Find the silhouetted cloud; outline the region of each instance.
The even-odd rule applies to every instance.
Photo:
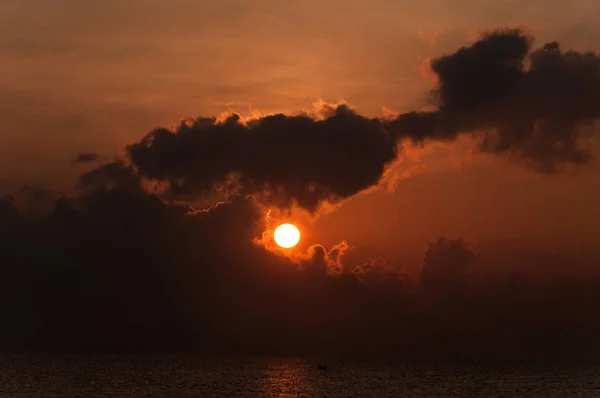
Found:
[[[441,238],[434,243],[430,242],[426,251],[424,261],[421,277],[423,284],[437,288],[452,285],[462,279],[470,264],[474,257],[473,253],[464,247],[462,239],[452,240]]]
[[[219,186],[230,186],[233,191],[258,195],[266,203],[284,208],[295,204],[309,211],[315,211],[323,201],[335,202],[352,196],[377,184],[385,169],[397,157],[397,142],[378,120],[366,118],[357,114],[345,105],[340,105],[332,115],[322,120],[316,120],[307,116],[271,115],[242,124],[237,114],[222,122],[211,119],[200,118],[190,124],[184,123],[174,132],[164,129],[153,130],[140,142],[127,147],[127,152],[132,163],[143,177],[169,182],[173,194],[186,193],[209,194]]]
[[[96,153],[92,152],[82,152],[77,155],[72,161],[72,163],[87,163],[96,162],[101,160],[101,156]]]
[[[407,282],[409,276],[397,269],[384,258],[378,257],[380,258],[370,259],[357,265],[353,268],[352,273],[363,283],[369,286],[378,287],[386,286],[403,287],[402,284]]]
[[[342,242],[334,246],[328,251],[323,245],[317,244],[309,247],[306,254],[300,256],[300,261],[301,267],[312,272],[318,273],[322,275],[337,276],[341,275],[343,271],[342,256],[351,249],[346,241],[342,241]]]
[[[451,139],[461,132],[487,132],[486,136],[480,147],[482,151],[498,154],[508,154],[538,171],[546,173],[554,173],[569,165],[582,165],[588,162],[591,155],[586,148],[581,148],[579,141],[600,117],[600,58],[593,52],[561,51],[558,42],[547,43],[542,49],[531,50],[532,38],[517,30],[507,29],[489,32],[471,46],[462,48],[455,53],[432,60],[429,66],[439,82],[434,92],[439,108],[436,112],[411,113],[399,116],[397,123],[400,131],[417,140],[430,139]]]
[[[0,346],[3,350],[118,351],[161,351],[263,353],[351,352],[411,357],[460,358],[581,358],[596,352],[594,343],[600,324],[594,302],[600,299],[597,279],[566,278],[542,281],[532,275],[493,277],[474,273],[474,254],[459,240],[443,239],[429,245],[425,256],[421,287],[382,258],[343,267],[341,261],[349,247],[345,242],[328,250],[321,245],[314,245],[298,260],[275,254],[256,242],[266,228],[268,210],[252,196],[234,196],[205,210],[192,210],[189,206],[167,203],[124,180],[125,184],[84,190],[77,198],[59,197],[50,216],[35,219],[22,216],[10,196],[0,201],[0,310],[6,325],[0,332]],[[531,342],[530,335],[549,336]],[[517,268],[527,269],[526,257]],[[589,268],[590,276],[599,270]]]
[[[16,207],[18,208],[21,213],[31,217],[40,217],[51,212],[59,195],[46,187],[39,185],[24,184],[12,198]]]
[[[105,164],[81,175],[78,182],[78,187],[84,190],[105,189],[116,186],[129,187],[136,189],[141,188],[141,179],[138,174],[134,171],[132,167],[127,165],[121,161],[117,160],[110,163]]]

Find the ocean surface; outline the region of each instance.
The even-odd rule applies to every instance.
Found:
[[[288,358],[222,359],[203,359],[184,357],[150,356],[1,356],[0,361],[0,397],[23,398],[45,397],[306,397],[553,397],[600,397],[600,368],[588,366],[575,367],[527,366],[500,366],[418,365],[409,363],[356,361],[327,361],[327,370],[318,370],[316,360]]]

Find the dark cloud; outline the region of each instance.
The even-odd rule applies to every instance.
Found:
[[[92,152],[82,152],[77,155],[72,161],[72,163],[86,163],[97,162],[101,160],[101,156],[96,153]]]
[[[332,247],[329,251],[322,245],[318,244],[310,246],[306,255],[301,258],[300,263],[301,267],[312,272],[315,272],[322,275],[337,276],[341,275],[343,271],[342,257],[351,249],[346,241],[342,241],[342,242]]]
[[[21,218],[21,216],[18,212],[15,202],[15,198],[12,196],[6,196],[1,198],[0,199],[0,220],[2,220],[3,226],[3,232],[7,232],[7,235],[15,231],[13,229],[16,224],[17,225]]]
[[[400,288],[407,286],[402,286],[408,283],[409,277],[401,270],[399,270],[389,263],[386,259],[379,257],[380,258],[370,259],[357,265],[353,268],[352,272],[357,278],[360,281],[366,285],[375,287],[390,286]]]
[[[288,207],[294,204],[313,212],[326,200],[333,202],[345,199],[377,184],[385,169],[397,156],[396,139],[388,133],[380,121],[360,116],[342,104],[327,119],[317,120],[307,116],[272,115],[244,124],[235,115],[222,122],[211,119],[198,119],[192,123],[184,123],[174,132],[164,129],[153,130],[140,142],[127,147],[128,157],[143,177],[169,182],[173,194],[192,192],[200,195],[210,193],[219,186],[229,184],[241,193],[259,194],[263,200],[275,206]]]
[[[439,110],[432,112],[412,113],[400,116],[397,121],[399,130],[418,140],[452,138],[462,132],[487,132],[486,136],[480,147],[482,151],[498,154],[507,154],[540,172],[554,173],[568,166],[579,166],[589,162],[591,155],[585,147],[581,147],[580,138],[585,137],[600,116],[600,58],[593,52],[561,51],[558,42],[547,43],[542,49],[531,50],[533,39],[518,30],[500,30],[488,33],[471,46],[462,48],[455,53],[432,60],[430,66],[438,81],[435,93]]]
[[[131,166],[128,166],[121,161],[116,161],[105,164],[81,175],[78,182],[79,188],[86,190],[107,189],[114,186],[127,187],[134,189],[138,189],[141,187],[142,181],[141,177],[135,172]]]
[[[12,197],[0,199],[0,313],[6,325],[0,332],[1,350],[69,351],[177,351],[211,353],[294,354],[344,352],[426,358],[580,358],[599,353],[594,344],[600,322],[595,306],[600,289],[592,267],[586,279],[563,276],[542,282],[534,275],[486,276],[485,267],[474,265],[476,257],[460,240],[442,239],[430,244],[424,259],[422,282],[412,281],[399,269],[380,258],[342,267],[345,252],[350,249],[345,242],[330,249],[315,244],[299,262],[273,253],[255,242],[266,228],[266,208],[252,196],[237,196],[204,210],[190,210],[190,206],[169,204],[133,185],[116,185],[85,190],[78,198],[58,198],[51,214],[41,218],[28,218],[19,213]],[[515,268],[527,269],[526,257]],[[477,276],[473,269],[485,270]],[[530,336],[546,336],[532,340]]]
[[[51,212],[57,199],[60,195],[50,189],[40,185],[24,184],[15,195],[11,195],[10,198],[11,202],[21,213],[33,218],[40,217]]]
[[[464,279],[465,273],[469,271],[469,267],[475,255],[465,247],[461,239],[451,240],[440,238],[434,243],[429,243],[425,255],[421,277],[423,284],[437,290],[448,286],[452,286]]]

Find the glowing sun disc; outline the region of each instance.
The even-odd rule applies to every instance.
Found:
[[[290,248],[294,246],[299,242],[300,238],[300,233],[297,227],[291,224],[282,224],[275,229],[274,234],[274,238],[276,243],[280,246],[284,248]]]

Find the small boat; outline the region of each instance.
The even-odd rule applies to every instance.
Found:
[[[326,370],[327,368],[326,366],[319,364],[318,367],[319,370]]]

